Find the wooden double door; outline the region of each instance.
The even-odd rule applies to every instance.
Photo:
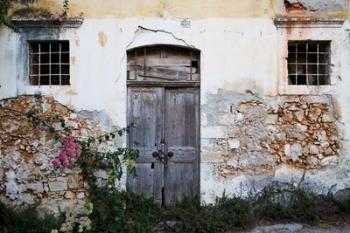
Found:
[[[136,128],[131,129],[128,142],[129,146],[140,151],[140,155],[136,167],[137,177],[128,176],[128,188],[135,192],[144,194],[146,197],[151,198],[157,203],[167,206],[172,206],[181,201],[184,196],[193,198],[199,195],[199,88],[195,87],[128,87],[128,122],[137,121]]]

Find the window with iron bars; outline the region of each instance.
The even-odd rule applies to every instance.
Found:
[[[330,41],[288,41],[288,85],[311,85],[315,86],[324,85],[330,85]]]
[[[69,60],[70,56],[69,49],[69,41],[29,41],[29,81],[31,85],[70,85],[70,64]]]

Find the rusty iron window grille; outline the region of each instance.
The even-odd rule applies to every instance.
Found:
[[[291,85],[312,85],[310,86],[330,85],[330,41],[288,41],[288,84]]]
[[[29,49],[29,81],[31,85],[41,86],[62,85],[70,85],[70,64],[69,60],[70,56],[69,49],[69,41],[31,41],[28,43]]]

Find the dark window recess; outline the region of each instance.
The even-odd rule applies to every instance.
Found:
[[[289,85],[330,85],[330,41],[290,41],[288,44],[288,81]]]
[[[29,79],[31,85],[70,85],[70,69],[69,56],[70,58],[69,49],[69,41],[33,41],[29,43]]]

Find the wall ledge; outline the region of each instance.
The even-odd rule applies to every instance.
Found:
[[[341,28],[346,19],[341,18],[327,18],[305,17],[277,17],[274,19],[274,23],[277,28]]]
[[[11,21],[15,27],[20,28],[79,28],[83,23],[83,18],[77,18],[79,17],[75,18],[70,18],[66,19],[61,22],[48,19],[44,18],[24,18],[12,19]]]

